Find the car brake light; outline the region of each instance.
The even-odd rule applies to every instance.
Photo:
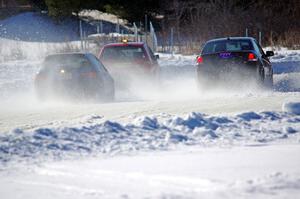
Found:
[[[37,73],[36,78],[35,78],[37,81],[45,79],[45,75],[44,75],[41,73]]]
[[[248,61],[257,61],[257,59],[254,53],[249,53],[248,56]]]
[[[201,56],[197,56],[197,62],[198,64],[202,64],[203,62],[203,58]]]
[[[91,78],[95,78],[97,75],[97,73],[95,72],[88,72],[80,74],[85,77]]]

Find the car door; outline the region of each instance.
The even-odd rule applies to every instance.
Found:
[[[272,65],[269,59],[264,52],[262,48],[255,39],[254,41],[254,45],[256,50],[257,48],[260,55],[260,59],[262,60],[263,68],[264,66],[264,71],[265,75],[269,76],[272,75],[273,75],[273,70]]]
[[[107,89],[107,88],[111,88],[113,83],[113,80],[111,76],[103,65],[99,60],[98,58],[91,54],[88,55],[92,63],[96,66],[100,77],[104,88]]]

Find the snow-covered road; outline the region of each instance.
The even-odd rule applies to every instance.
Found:
[[[79,160],[45,163],[41,166],[32,165],[28,168],[16,169],[5,173],[1,171],[0,190],[1,198],[12,198],[16,199],[27,198],[50,198],[70,198],[74,199],[101,198],[158,198],[163,199],[194,198],[227,199],[238,198],[276,198],[298,198],[300,193],[300,166],[299,145],[287,145],[263,146],[249,146],[233,148],[186,148],[182,150],[169,152],[144,153],[133,156],[121,156],[98,158],[88,158]]]
[[[0,92],[1,99],[0,110],[0,132],[6,132],[16,128],[29,129],[77,124],[85,118],[91,115],[96,115],[102,118],[97,120],[97,122],[108,120],[120,122],[129,122],[136,117],[148,115],[159,115],[163,113],[181,116],[193,112],[200,112],[208,114],[220,114],[224,115],[252,111],[281,111],[283,103],[292,101],[299,101],[300,97],[300,60],[294,60],[299,55],[290,56],[281,54],[276,57],[274,64],[274,70],[276,74],[274,76],[274,91],[264,91],[256,90],[249,85],[245,85],[244,90],[214,90],[213,92],[205,91],[199,92],[196,85],[195,75],[194,56],[179,56],[171,57],[168,55],[161,55],[162,76],[163,78],[161,90],[145,86],[135,88],[133,93],[118,92],[116,101],[112,103],[98,104],[94,104],[81,102],[77,103],[59,100],[42,103],[37,100],[33,91],[33,79],[40,66],[38,61],[33,62],[21,61],[4,63],[0,64],[1,71]]]
[[[195,78],[194,57],[161,55],[162,59],[163,85],[161,91],[150,88],[138,88],[134,94],[118,93],[116,102],[103,104],[75,103],[57,101],[41,103],[36,100],[32,88],[34,74],[39,69],[39,62],[18,61],[0,64],[0,176],[0,198],[220,198],[296,198],[300,196],[300,112],[300,61],[300,52],[294,52],[283,52],[274,58],[275,73],[274,77],[275,85],[273,91],[258,91],[249,86],[242,91],[217,90],[212,92],[199,92],[196,87]]]
[[[300,93],[266,93],[262,94],[234,95],[205,97],[205,99],[200,98],[177,100],[154,100],[144,101],[120,102],[101,104],[72,104],[62,103],[42,104],[29,102],[20,108],[18,103],[15,107],[8,106],[2,107],[0,115],[0,132],[6,132],[18,128],[29,130],[44,127],[70,126],[79,124],[83,125],[88,117],[97,116],[96,123],[108,120],[124,123],[132,121],[134,118],[142,116],[154,116],[161,118],[165,114],[183,116],[192,112],[199,112],[214,115],[223,115],[234,114],[251,111],[259,112],[262,111],[281,111],[283,103],[290,102],[299,101],[300,97]]]

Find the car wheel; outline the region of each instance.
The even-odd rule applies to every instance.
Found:
[[[273,89],[273,75],[269,75],[265,77],[264,83],[265,87],[269,89]]]
[[[110,101],[114,101],[115,99],[115,91],[116,90],[112,89],[108,97],[109,102]]]
[[[108,91],[107,90],[107,94],[103,97],[106,99],[103,99],[107,102],[109,102],[114,101],[115,97],[115,90],[113,85],[112,87],[110,87]]]
[[[35,88],[35,94],[38,100],[41,101],[45,101],[47,99],[45,91],[44,91],[40,88],[41,87],[36,85]]]
[[[114,101],[115,97],[115,90],[114,88],[110,88],[106,91],[102,90],[96,93],[94,97],[94,99],[98,102],[109,102]]]
[[[259,84],[264,88],[268,89],[272,89],[273,87],[273,76],[272,72],[269,76],[269,73],[268,76],[265,72],[264,68],[262,67],[260,67],[259,72],[260,70],[259,74],[260,78],[259,76]]]
[[[45,93],[44,93],[40,91],[36,91],[36,95],[38,100],[43,102],[46,101],[47,97],[46,97]]]
[[[162,79],[161,78],[161,69],[159,67],[155,70],[154,79],[155,83],[156,81],[157,86],[160,86],[161,84]]]
[[[204,74],[200,75],[198,73],[198,77],[197,86],[199,91],[204,91],[208,89],[209,87],[209,82],[208,78],[203,75]]]
[[[256,77],[257,81],[257,85],[261,87],[264,87],[264,83],[265,75],[264,70],[262,66],[258,66],[257,69],[257,73]]]

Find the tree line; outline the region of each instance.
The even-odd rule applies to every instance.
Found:
[[[178,41],[193,40],[193,41],[204,40],[215,37],[224,36],[238,36],[245,35],[246,29],[248,30],[248,35],[257,36],[258,32],[262,32],[264,40],[268,44],[281,42],[286,45],[299,45],[300,41],[300,0],[203,0],[27,0],[42,9],[47,9],[50,16],[60,20],[77,13],[84,9],[94,9],[118,15],[120,17],[126,19],[130,22],[139,22],[144,20],[145,13],[154,22],[161,35],[167,37],[172,27]]]
[[[294,46],[300,48],[300,0],[287,0],[283,1],[277,0],[173,0],[161,5],[163,6],[162,11],[165,13],[166,19],[162,21],[163,27],[174,27],[178,41],[182,41],[182,37],[188,40],[197,41],[198,43],[211,38],[233,36],[245,36],[247,31],[249,36],[257,37],[260,31],[262,35],[262,40],[264,45],[273,45],[275,44],[292,47]]]

